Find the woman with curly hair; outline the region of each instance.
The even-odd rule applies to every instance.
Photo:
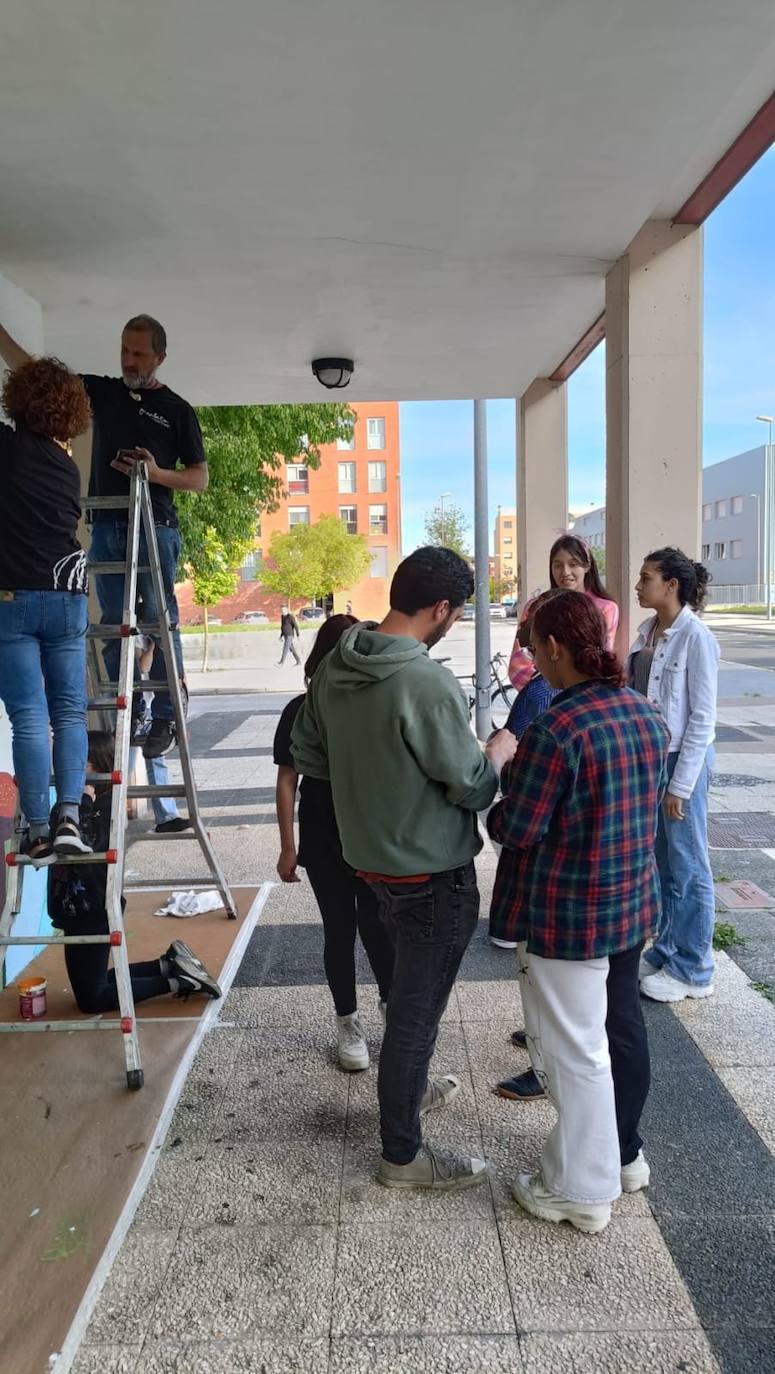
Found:
[[[607,648],[613,652],[619,618],[619,609],[602,582],[593,552],[587,542],[574,534],[567,533],[560,536],[551,547],[549,562],[550,589],[583,591],[593,602],[602,616],[605,625]],[[517,692],[529,683],[534,670],[534,664],[527,651],[530,633],[529,626],[533,605],[533,598],[526,603],[522,612],[509,663],[508,675]]]
[[[75,535],[80,517],[80,478],[68,441],[88,428],[90,405],[82,380],[53,357],[28,360],[5,377],[2,389],[3,408],[14,427],[0,423],[0,475],[3,497],[0,507],[0,693],[12,725],[14,766],[23,814],[29,827],[20,848],[38,867],[52,863],[57,855],[91,852],[80,832],[79,805],[84,787],[87,753],[85,649],[87,624],[87,585],[85,556]],[[51,757],[49,725],[53,732],[53,766],[57,803],[53,825],[49,821]]]

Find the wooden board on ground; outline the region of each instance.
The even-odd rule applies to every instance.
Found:
[[[3,1224],[0,1230],[0,1271],[3,1275],[3,1301],[0,1311],[1,1367],[17,1374],[45,1374],[51,1354],[59,1350],[144,1161],[178,1067],[197,1028],[195,1018],[205,1010],[204,998],[181,1002],[166,997],[145,1004],[150,1015],[170,1014],[170,1024],[147,1024],[139,1034],[146,1084],[141,1092],[127,1091],[120,1031],[5,1035],[0,1040],[0,1156],[3,1162]],[[218,977],[255,897],[257,889],[237,889],[238,921],[228,921],[222,911],[186,920],[151,916],[161,894],[131,894],[126,909],[132,959],[154,958],[176,935],[185,939]],[[57,1016],[79,1017],[70,993],[63,991],[62,947],[47,949],[33,967],[49,978],[50,1010]],[[0,997],[2,1018],[17,1014],[18,996],[12,985]]]

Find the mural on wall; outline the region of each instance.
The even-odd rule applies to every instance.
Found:
[[[6,873],[5,855],[12,849],[16,793],[12,772],[11,739],[10,727],[5,710],[0,702],[0,853],[2,860],[0,867],[0,912],[4,908],[6,896]],[[24,878],[22,907],[14,925],[14,932],[19,935],[51,934],[52,929],[47,910],[47,876],[45,870],[26,869]],[[4,986],[18,975],[28,962],[40,952],[42,946],[23,946],[8,948],[0,986]]]

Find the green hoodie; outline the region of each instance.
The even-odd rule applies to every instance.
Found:
[[[498,786],[498,777],[471,732],[460,688],[449,670],[429,658],[427,646],[409,637],[378,634],[371,623],[361,623],[348,631],[317,669],[292,731],[292,752],[299,774],[330,779],[344,856],[353,868],[397,877],[444,871],[469,861],[482,847],[476,813],[490,805]]]

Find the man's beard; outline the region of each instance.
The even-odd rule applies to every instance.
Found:
[[[424,641],[426,647],[430,650],[444,638],[450,626],[452,619],[452,611],[447,616]]]
[[[129,389],[142,388],[151,386],[155,379],[155,370],[148,373],[139,373],[134,376],[130,376],[122,372],[122,379],[125,386]]]

